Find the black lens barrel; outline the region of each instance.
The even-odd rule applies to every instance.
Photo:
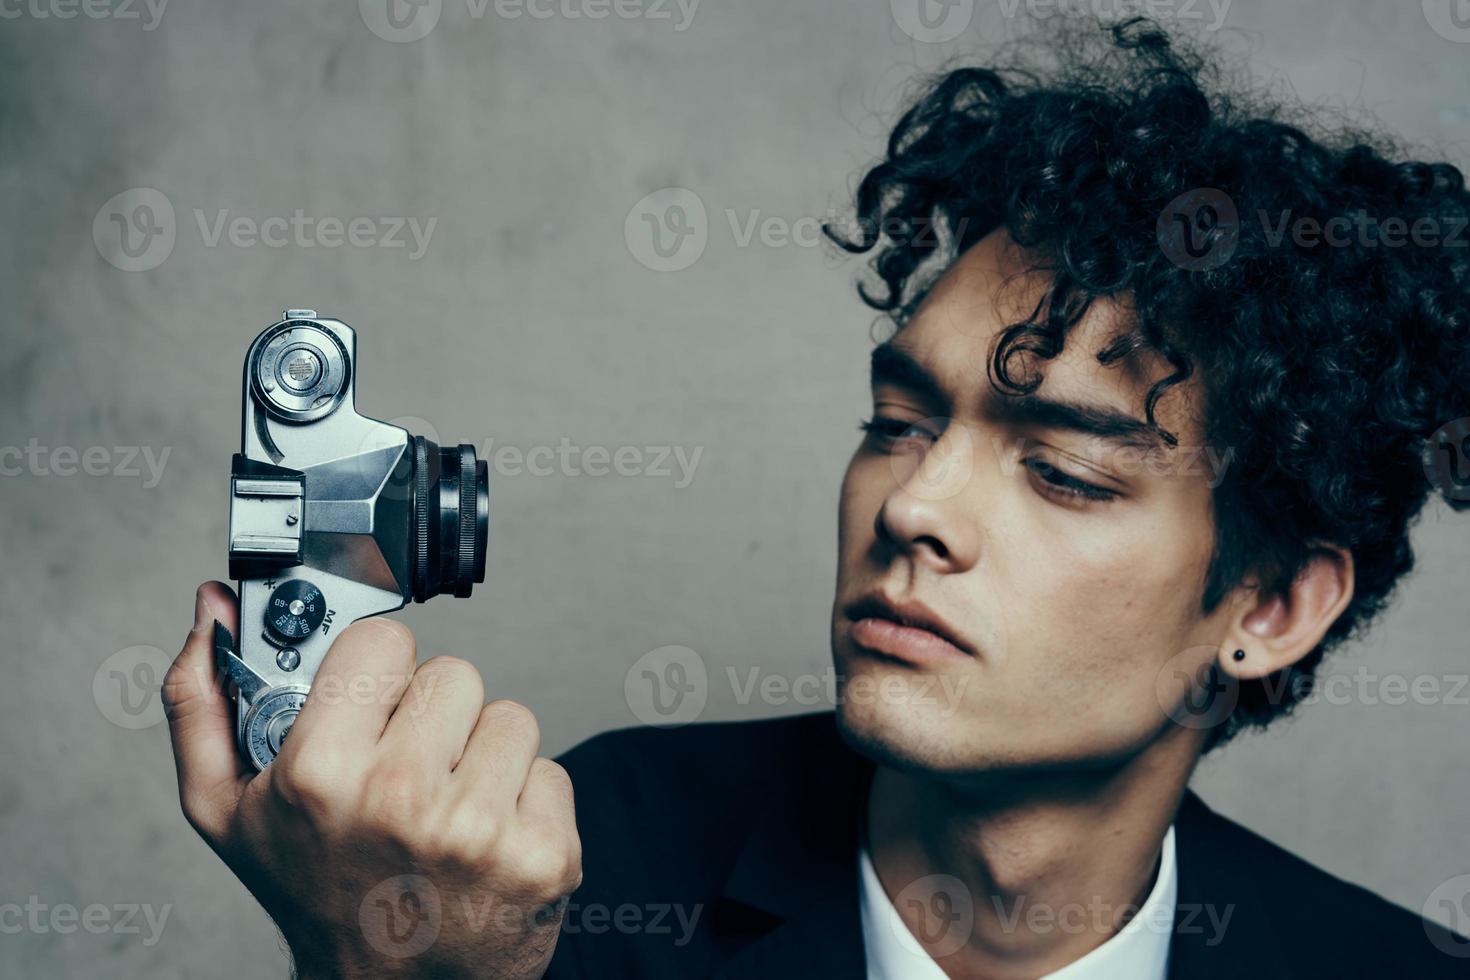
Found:
[[[478,461],[473,447],[464,443],[455,448],[440,448],[432,441],[415,435],[411,445],[414,466],[411,541],[414,563],[413,598],[420,603],[440,594],[468,597],[475,583],[484,582],[488,536],[488,468],[486,462]]]

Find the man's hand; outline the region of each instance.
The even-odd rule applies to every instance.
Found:
[[[450,657],[435,657],[415,667],[415,641],[406,626],[378,617],[352,624],[333,642],[279,757],[259,775],[237,753],[232,705],[214,675],[211,628],[216,619],[239,636],[237,604],[230,589],[208,582],[197,592],[195,625],[163,686],[176,761],[182,808],[187,819],[260,901],[284,933],[303,977],[398,975],[540,977],[554,950],[566,896],[581,883],[580,849],[569,777],[556,763],[540,757],[538,724],[528,708],[504,699],[485,704],[482,681],[472,664]]]

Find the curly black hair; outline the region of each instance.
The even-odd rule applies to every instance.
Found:
[[[1403,159],[1392,140],[1278,101],[1257,86],[1238,84],[1220,56],[1141,19],[1062,32],[1047,39],[1048,64],[957,68],[928,78],[888,139],[885,157],[865,173],[855,193],[855,230],[828,225],[827,235],[849,253],[868,253],[879,285],[860,284],[861,298],[901,330],[948,264],[989,233],[1003,227],[1050,276],[1046,296],[1029,317],[998,334],[988,367],[992,386],[1008,395],[1034,392],[1042,377],[1014,378],[1008,367],[1021,354],[1033,365],[1060,353],[1070,330],[1099,298],[1124,298],[1134,313],[1131,331],[1097,355],[1103,365],[1149,348],[1175,369],[1147,394],[1147,421],[1169,445],[1177,440],[1154,420],[1154,404],[1169,388],[1197,374],[1205,398],[1205,444],[1232,450],[1232,464],[1213,492],[1215,548],[1200,591],[1205,615],[1248,580],[1270,594],[1289,587],[1324,541],[1351,550],[1356,571],[1352,602],[1307,657],[1265,681],[1239,685],[1236,707],[1205,745],[1211,750],[1247,727],[1264,727],[1307,695],[1324,653],[1368,628],[1414,563],[1407,530],[1436,488],[1457,512],[1470,507],[1470,485],[1436,479],[1433,453],[1467,454],[1470,410],[1470,196],[1456,166]],[[1278,214],[1295,222],[1286,234]]]

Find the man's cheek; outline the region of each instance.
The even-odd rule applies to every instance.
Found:
[[[1074,665],[1064,685],[1055,689],[1063,711],[1079,729],[1093,732],[1101,746],[1109,743],[1127,747],[1151,736],[1166,718],[1157,695],[1157,663],[1151,648],[1127,643],[1120,647],[1101,644],[1090,648],[1088,658]]]
[[[1108,644],[1085,635],[1059,635],[1053,632],[1034,637],[1022,650],[1013,650],[1009,662],[1007,684],[1014,685],[1018,692],[1034,702],[1038,709],[1084,718],[1090,716],[1106,717],[1120,691],[1129,687],[1130,675],[1126,658],[1120,657]]]

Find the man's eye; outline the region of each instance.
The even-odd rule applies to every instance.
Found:
[[[1024,465],[1039,476],[1050,488],[1048,492],[1076,500],[1111,501],[1118,496],[1117,492],[1078,479],[1067,474],[1038,457],[1032,457],[1024,460]]]
[[[931,441],[934,436],[918,425],[895,418],[877,416],[873,418],[861,421],[859,427],[870,439],[882,448],[893,448],[899,441],[913,439]]]

